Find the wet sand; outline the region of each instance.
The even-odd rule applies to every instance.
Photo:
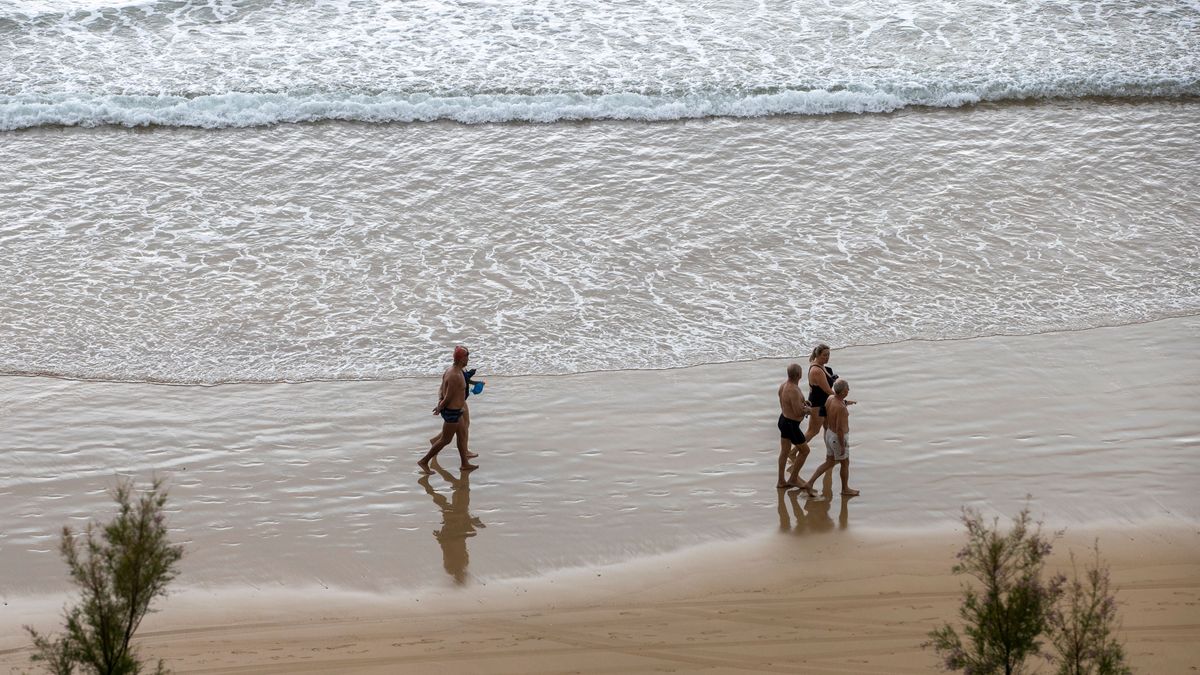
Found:
[[[0,478],[1,664],[22,666],[20,623],[51,626],[67,585],[55,550],[57,528],[108,512],[106,492],[117,473],[170,479],[175,537],[189,547],[178,589],[147,625],[147,650],[184,672],[290,672],[300,670],[391,670],[396,663],[505,671],[733,669],[739,660],[785,671],[803,654],[824,672],[928,672],[932,660],[915,646],[934,620],[952,617],[955,580],[949,574],[958,509],[972,504],[990,515],[1011,515],[1032,495],[1031,507],[1053,527],[1067,527],[1077,548],[1098,534],[1125,589],[1127,635],[1140,667],[1189,664],[1200,629],[1195,452],[1200,445],[1200,317],[1183,317],[1144,324],[1066,333],[836,349],[832,366],[852,383],[853,481],[864,496],[804,506],[773,490],[777,440],[774,392],[787,361],[735,363],[667,371],[606,372],[556,377],[490,378],[486,394],[472,399],[473,443],[483,467],[462,484],[456,472],[421,483],[414,463],[432,432],[433,380],[184,387],[11,378],[0,379],[2,450],[12,471]],[[873,598],[839,610],[846,593]],[[1108,548],[1130,536],[1128,553]],[[514,661],[493,661],[501,651],[515,651]]]

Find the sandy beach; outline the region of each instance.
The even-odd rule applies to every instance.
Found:
[[[165,476],[172,490],[172,529],[188,548],[177,590],[147,622],[141,639],[147,654],[165,658],[176,672],[416,672],[434,662],[446,672],[592,672],[753,669],[793,673],[801,662],[815,672],[930,672],[936,661],[918,646],[933,623],[953,617],[958,581],[950,573],[961,506],[1007,518],[1026,502],[1052,529],[1067,529],[1054,564],[1098,537],[1120,590],[1128,651],[1140,672],[1184,672],[1200,663],[1194,645],[1200,634],[1200,503],[1195,499],[1200,318],[1183,317],[1144,324],[1062,333],[837,349],[831,365],[855,386],[853,480],[862,497],[809,503],[774,490],[774,389],[788,361],[767,360],[683,369],[490,379],[485,395],[472,399],[474,444],[483,467],[464,482],[454,470],[421,482],[413,464],[434,426],[428,417],[432,380],[180,387],[18,378],[0,379],[12,472],[3,485],[3,507],[1,648],[5,667],[19,669],[28,659],[20,624],[51,627],[67,587],[55,549],[58,527],[104,512],[113,475]]]
[[[653,672],[932,673],[938,658],[921,647],[931,629],[954,618],[963,580],[951,574],[967,508],[1004,523],[1024,508],[1060,536],[1046,574],[1057,573],[1098,539],[1121,601],[1122,638],[1135,673],[1200,674],[1200,152],[1200,44],[1196,4],[1143,1],[935,0],[420,2],[0,0],[0,461],[0,673],[34,671],[26,625],[53,634],[72,595],[60,534],[112,519],[116,485],[164,483],[170,541],[183,547],[177,578],[134,637],[143,656],[179,673],[631,673]],[[830,367],[851,385],[851,499],[828,474],[817,499],[777,489],[779,384],[819,343],[833,346]],[[486,389],[470,398],[470,442],[479,470],[463,474],[453,450],[426,476],[416,465],[443,424],[431,411],[455,346],[465,346]],[[825,459],[823,439],[815,438],[803,479]]]
[[[959,543],[953,536],[862,536],[839,528],[819,529],[792,517],[790,530],[737,543],[714,544],[624,564],[493,583],[464,592],[435,591],[403,596],[333,593],[319,589],[281,594],[246,592],[236,598],[188,591],[171,599],[165,612],[151,616],[139,640],[145,656],[166,659],[174,671],[195,673],[388,672],[509,673],[704,672],[924,673],[937,671],[937,658],[920,646],[931,628],[955,614],[961,581],[947,572]],[[1071,550],[1082,558],[1097,536],[1117,587],[1123,622],[1121,635],[1136,673],[1185,673],[1200,667],[1196,641],[1200,634],[1200,533],[1194,529],[1077,529],[1058,539],[1050,570],[1069,570]],[[25,664],[25,649],[0,651],[0,664],[18,673]]]
[[[431,667],[446,672],[732,672],[925,673],[935,671],[936,657],[919,647],[930,629],[956,612],[959,581],[945,572],[958,543],[948,538],[859,537],[834,531],[825,540],[796,523],[801,541],[773,538],[735,546],[723,545],[629,565],[576,572],[533,581],[508,582],[476,598],[425,598],[444,607],[400,616],[379,606],[344,604],[333,618],[307,608],[308,618],[233,627],[209,624],[202,629],[147,631],[146,651],[198,672],[418,672]],[[1190,672],[1200,665],[1195,639],[1200,636],[1200,533],[1192,530],[1078,532],[1058,544],[1084,555],[1094,533],[1108,543],[1104,551],[1120,587],[1126,646],[1140,673]],[[1065,570],[1068,556],[1059,555],[1055,567]]]

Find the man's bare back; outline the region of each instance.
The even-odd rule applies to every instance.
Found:
[[[782,414],[789,419],[798,421],[803,420],[807,412],[807,407],[797,382],[793,382],[789,380],[783,382],[778,389],[778,395]]]
[[[434,412],[440,414],[444,409],[457,410],[461,411],[465,404],[466,398],[466,386],[462,367],[454,364],[443,373],[439,395],[439,407]]]

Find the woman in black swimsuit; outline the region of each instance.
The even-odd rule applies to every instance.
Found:
[[[832,386],[838,377],[827,364],[830,356],[830,347],[825,344],[820,344],[811,352],[808,378],[810,387],[809,402],[811,408],[810,421],[805,435],[806,441],[811,441],[822,429],[826,412],[825,403],[829,396],[834,394]]]

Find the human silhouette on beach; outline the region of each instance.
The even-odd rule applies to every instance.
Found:
[[[450,499],[434,490],[430,483],[430,475],[423,475],[418,482],[441,510],[442,520],[442,528],[432,531],[442,550],[444,568],[458,586],[466,583],[469,560],[467,539],[476,535],[476,529],[486,527],[478,517],[472,517],[469,511],[470,497],[469,472],[463,472],[460,478],[456,478],[438,465],[435,461],[431,466],[451,487],[452,491]]]
[[[777,388],[781,412],[776,425],[781,434],[778,465],[777,489],[792,487],[801,487],[797,482],[799,473],[810,451],[801,427],[804,417],[809,414],[809,406],[800,392],[799,385],[803,372],[800,364],[792,363],[787,368],[787,379]],[[785,480],[785,467],[789,458],[794,458],[790,476]]]
[[[456,346],[453,353],[453,364],[443,373],[439,393],[439,399],[433,410],[433,414],[442,416],[443,424],[441,432],[430,440],[431,448],[418,463],[421,471],[427,475],[431,473],[429,464],[447,444],[456,439],[460,460],[460,467],[464,472],[479,468],[468,461],[474,454],[469,452],[467,445],[467,428],[469,421],[466,402],[468,377],[464,371],[469,359],[469,350],[463,346]]]
[[[849,470],[850,439],[849,418],[846,398],[850,390],[849,383],[844,379],[839,379],[833,386],[834,396],[826,400],[827,416],[823,439],[826,447],[826,460],[816,471],[803,488],[811,493],[813,483],[835,465],[840,465],[841,493],[843,497],[857,496],[860,492],[849,487]]]
[[[821,430],[825,421],[826,413],[826,402],[828,398],[834,395],[833,385],[839,378],[828,365],[831,354],[831,350],[829,346],[823,343],[817,345],[810,354],[809,361],[808,379],[810,388],[808,403],[812,407],[808,429],[805,433],[805,442],[811,441]],[[855,401],[846,401],[846,405],[853,405]]]

